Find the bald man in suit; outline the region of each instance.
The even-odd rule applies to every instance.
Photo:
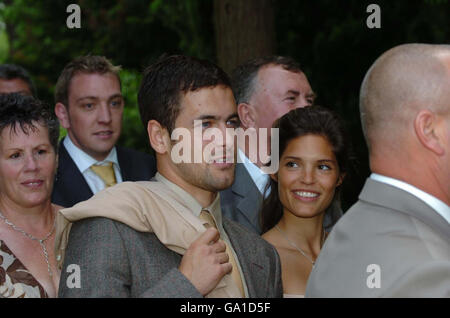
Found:
[[[367,180],[357,202],[339,221],[327,240],[307,284],[306,297],[450,297],[450,65],[450,45],[405,44],[391,49],[378,58],[366,74],[360,92],[360,107],[362,126],[369,149],[371,175]]]

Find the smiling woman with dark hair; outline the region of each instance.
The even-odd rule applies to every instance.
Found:
[[[0,297],[56,297],[58,288],[60,274],[57,268],[54,253],[55,215],[60,206],[53,205],[50,201],[57,164],[57,144],[59,133],[59,124],[53,112],[41,102],[30,97],[16,93],[0,95]]]
[[[327,213],[332,226],[339,216],[334,214],[339,201],[339,191],[347,171],[347,164],[349,160],[349,145],[342,124],[335,114],[328,109],[318,106],[294,109],[280,118],[273,126],[279,129],[279,142],[280,164],[278,172],[271,175],[270,182],[266,188],[270,193],[264,201],[261,214],[263,237],[276,248],[280,256],[282,271],[283,291],[285,297],[303,297],[309,275],[328,233],[326,231],[331,225],[325,226],[324,219]]]

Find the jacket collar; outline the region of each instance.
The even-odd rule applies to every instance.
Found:
[[[417,219],[438,231],[448,240],[450,241],[450,225],[441,215],[437,213],[429,206],[424,202],[412,194],[396,187],[368,178],[359,197],[360,200],[368,202],[371,204],[382,206],[386,208],[396,210],[397,212],[406,214],[416,219]]]

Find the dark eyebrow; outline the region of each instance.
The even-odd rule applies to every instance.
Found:
[[[99,98],[95,96],[85,96],[80,98],[79,97],[76,101],[78,102],[81,101],[85,99],[91,99],[96,100]]]
[[[202,115],[198,117],[193,120],[219,120],[220,118],[220,117],[212,115]],[[238,114],[236,113],[234,113],[227,117],[227,121],[232,118],[237,117],[238,117]]]
[[[236,117],[236,118],[240,118],[239,117],[237,113],[234,113],[230,115],[227,119],[227,121]]]
[[[318,162],[327,162],[336,163],[336,161],[331,159],[321,159],[323,160],[318,160]]]
[[[217,120],[218,118],[217,116],[209,115],[202,115],[198,117],[193,120]]]
[[[117,94],[113,94],[115,95],[110,96],[108,100],[114,99],[117,98],[122,98],[123,100],[123,95],[119,93]]]
[[[302,160],[301,158],[293,156],[287,156],[283,159],[286,160]],[[319,159],[321,160],[317,160],[317,162],[327,162],[336,163],[336,161],[331,159]]]

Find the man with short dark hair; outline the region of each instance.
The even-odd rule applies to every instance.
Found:
[[[112,65],[105,57],[97,56],[84,56],[76,59],[67,64],[58,79],[55,89],[55,112],[60,121],[62,127],[67,128],[67,135],[61,143],[59,151],[59,165],[51,201],[65,207],[69,207],[81,201],[86,200],[98,191],[123,181],[149,180],[156,171],[155,162],[153,156],[125,148],[116,146],[122,127],[122,120],[124,105],[119,74],[120,68]]]
[[[232,187],[221,192],[223,214],[254,232],[261,234],[259,214],[262,205],[264,189],[270,176],[261,170],[263,164],[259,155],[261,147],[266,147],[269,156],[271,134],[270,129],[274,121],[293,109],[308,106],[313,104],[315,97],[307,78],[297,62],[291,58],[280,56],[269,56],[271,57],[252,59],[239,66],[233,71],[232,78],[233,92],[236,99],[241,126],[249,136],[247,144],[240,143],[238,152],[239,162],[236,167],[235,181]],[[251,152],[258,154],[256,162],[251,161]],[[267,135],[263,137],[260,133],[260,129],[267,129]],[[257,144],[249,145],[252,137],[256,140]]]
[[[2,64],[0,67],[0,93],[11,93],[15,92],[25,94],[25,95],[36,96],[36,93],[34,85],[27,71],[22,67],[18,65],[12,64]]]
[[[229,187],[234,179],[234,163],[227,160],[235,151],[234,140],[225,137],[239,124],[235,102],[228,77],[222,70],[210,62],[177,55],[162,58],[145,70],[139,93],[139,104],[142,121],[147,130],[150,143],[156,154],[158,172],[152,181],[123,183],[98,193],[91,199],[61,212],[68,230],[70,222],[77,221],[71,226],[69,242],[65,242],[67,231],[57,234],[57,249],[65,254],[64,268],[73,264],[80,265],[81,288],[71,288],[65,283],[69,276],[63,268],[60,289],[60,297],[261,297],[281,297],[282,293],[279,257],[274,248],[257,235],[222,216],[219,191]],[[216,132],[214,139],[208,134],[212,131]]]

